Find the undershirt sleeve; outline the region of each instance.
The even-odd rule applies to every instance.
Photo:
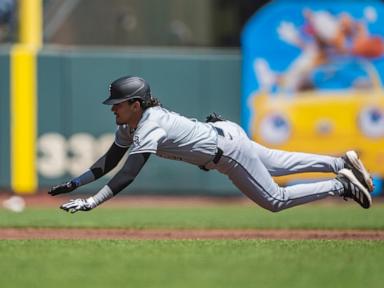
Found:
[[[124,155],[128,149],[129,148],[123,148],[113,143],[105,155],[104,155],[90,167],[90,171],[94,174],[95,179],[97,179],[108,173],[110,171],[117,165]]]
[[[119,125],[116,130],[115,135],[115,144],[120,147],[125,148],[129,148],[132,143],[132,139],[133,133],[129,126],[127,125]]]
[[[142,168],[148,159],[151,153],[135,153],[137,154],[129,155],[123,167],[107,184],[113,193],[115,195],[125,188],[131,183],[132,183],[135,178],[139,173]]]

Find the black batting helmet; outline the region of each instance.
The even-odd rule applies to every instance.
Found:
[[[143,79],[139,77],[133,76],[124,76],[114,81],[110,84],[109,91],[109,98],[102,102],[104,103],[102,104],[111,105],[117,104],[129,100],[136,99],[140,100],[143,104],[148,103],[152,99],[150,87],[148,83]]]

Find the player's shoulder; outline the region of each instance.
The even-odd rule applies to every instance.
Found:
[[[125,124],[121,125],[117,125],[116,129],[116,133],[131,134],[134,132],[134,128],[133,130],[129,125]]]
[[[138,124],[137,130],[141,129],[143,127],[156,125],[156,123],[159,123],[159,119],[161,119],[161,114],[162,116],[163,111],[157,107],[150,107],[144,111]]]
[[[159,106],[155,106],[157,107],[151,107],[145,110],[140,121],[141,122],[151,121],[158,122],[158,120],[171,112],[164,108]]]

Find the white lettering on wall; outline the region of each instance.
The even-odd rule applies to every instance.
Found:
[[[74,177],[78,176],[86,170],[99,158],[106,152],[114,140],[114,134],[104,134],[97,138],[90,134],[86,133],[80,133],[74,134],[67,139],[59,133],[48,133],[40,136],[38,140],[38,149],[39,153],[37,165],[39,174],[44,177],[49,178],[54,178],[61,177],[67,174],[67,173]]]

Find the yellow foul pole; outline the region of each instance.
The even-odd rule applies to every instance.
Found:
[[[11,52],[11,140],[11,186],[12,190],[19,194],[26,194],[35,193],[37,186],[36,159],[37,111],[37,53],[42,44],[42,0],[19,0],[19,42],[13,46]]]

